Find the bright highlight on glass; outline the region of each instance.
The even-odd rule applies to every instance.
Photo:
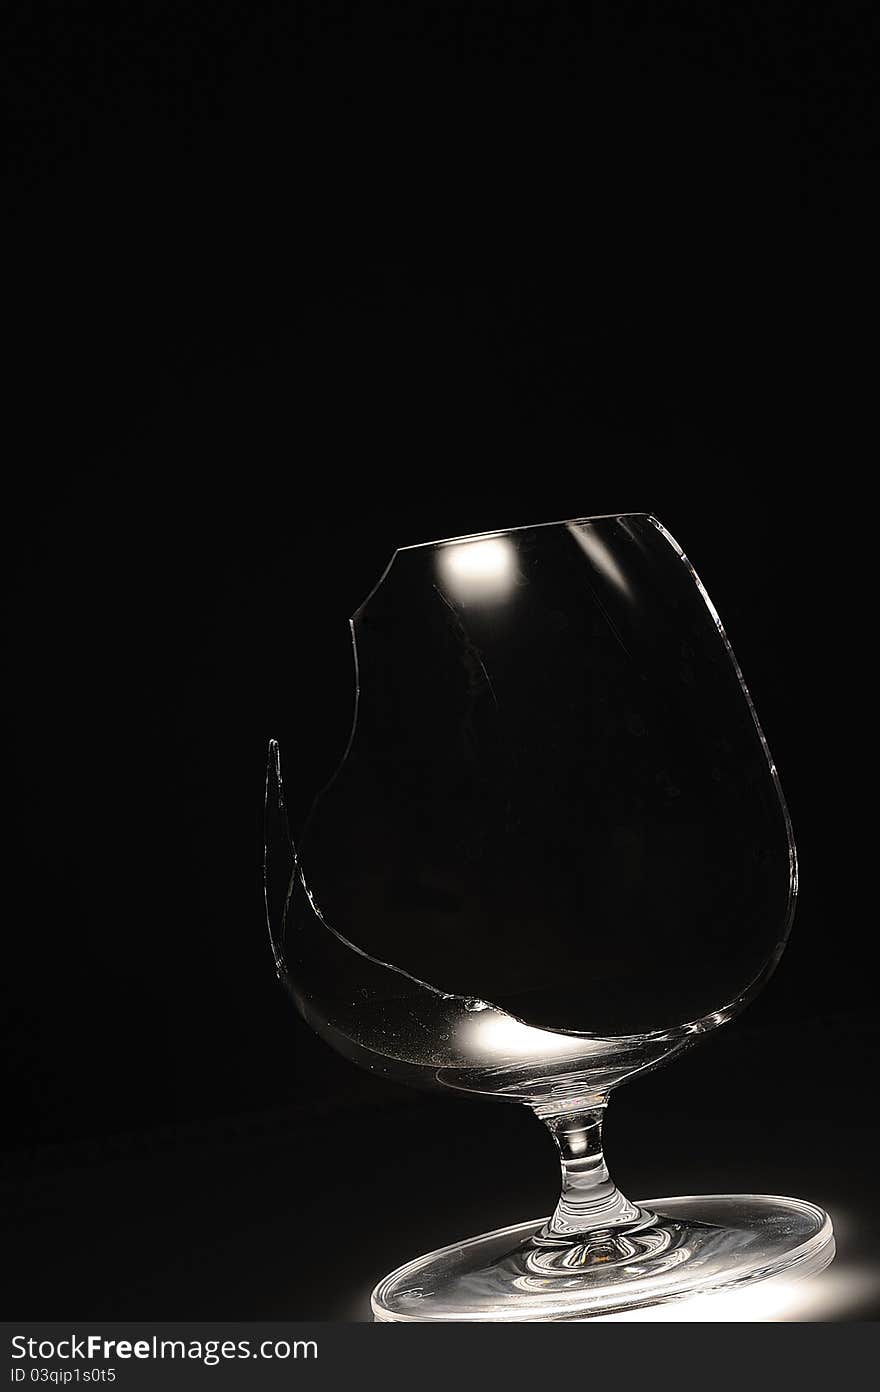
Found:
[[[439,549],[438,570],[443,583],[452,596],[464,601],[505,597],[515,583],[516,567],[516,552],[510,540],[500,537],[489,538],[448,544]]]
[[[473,1016],[470,1030],[472,1046],[478,1054],[516,1061],[568,1057],[574,1060],[590,1052],[589,1042],[577,1037],[537,1029],[526,1025],[506,1014],[491,1009]]]
[[[613,548],[605,543],[601,537],[589,523],[569,523],[568,529],[574,540],[578,544],[593,566],[614,586],[618,593],[628,599],[632,597],[628,581],[615,556]]]

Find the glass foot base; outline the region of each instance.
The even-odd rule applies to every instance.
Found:
[[[546,1237],[543,1219],[515,1225],[431,1252],[398,1268],[377,1284],[371,1299],[376,1321],[551,1321],[582,1320],[733,1288],[785,1274],[790,1280],[820,1273],[833,1259],[835,1247],[831,1220],[819,1207],[793,1198],[747,1195],[721,1195],[655,1199],[640,1204],[642,1220],[625,1231],[598,1230],[572,1243]]]

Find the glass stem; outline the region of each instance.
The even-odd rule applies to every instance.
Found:
[[[602,1129],[606,1100],[586,1109],[548,1114],[542,1109],[535,1109],[552,1134],[560,1155],[562,1181],[560,1197],[553,1216],[545,1226],[543,1236],[547,1238],[572,1239],[579,1235],[599,1232],[609,1229],[618,1231],[643,1221],[645,1215],[620,1192],[610,1177],[602,1149]]]

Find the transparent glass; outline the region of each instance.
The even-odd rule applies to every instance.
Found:
[[[278,746],[270,745],[266,795],[266,904],[276,969],[306,1020],[333,1048],[370,1070],[421,1085],[495,1096],[529,1105],[548,1127],[560,1151],[562,1189],[553,1215],[422,1256],[379,1282],[372,1300],[376,1319],[471,1320],[578,1319],[787,1272],[820,1270],[833,1256],[831,1225],[822,1211],[796,1200],[743,1195],[629,1202],[609,1177],[602,1150],[602,1117],[613,1087],[665,1061],[742,1010],[778,964],[791,926],[797,886],[795,846],[778,777],[745,684],[715,609],[683,551],[650,514],[624,514],[536,526],[401,548],[351,621],[356,683],[354,723],[341,765],[316,799],[295,847],[287,825]]]

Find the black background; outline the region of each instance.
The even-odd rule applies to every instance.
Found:
[[[205,13],[155,1],[118,9],[10,6],[13,117],[6,509],[6,778],[11,808],[3,938],[4,1123],[16,1316],[340,1317],[359,1311],[371,1279],[418,1249],[547,1207],[554,1184],[552,1150],[530,1117],[497,1104],[427,1101],[355,1073],[309,1034],[274,981],[261,904],[261,807],[267,738],[280,738],[295,821],[345,746],[353,696],[348,619],[398,544],[575,515],[652,508],[686,548],[725,620],[780,769],[802,855],[802,900],[782,970],[740,1023],[615,1101],[617,1177],[633,1194],[725,1185],[843,1199],[851,1231],[865,1235],[876,1139],[863,1096],[875,1053],[871,872],[874,392],[877,300],[867,218],[872,46],[866,11],[798,15],[784,6],[669,5],[647,19],[629,5],[211,6]],[[503,1178],[486,1172],[485,1153],[506,1154]]]

